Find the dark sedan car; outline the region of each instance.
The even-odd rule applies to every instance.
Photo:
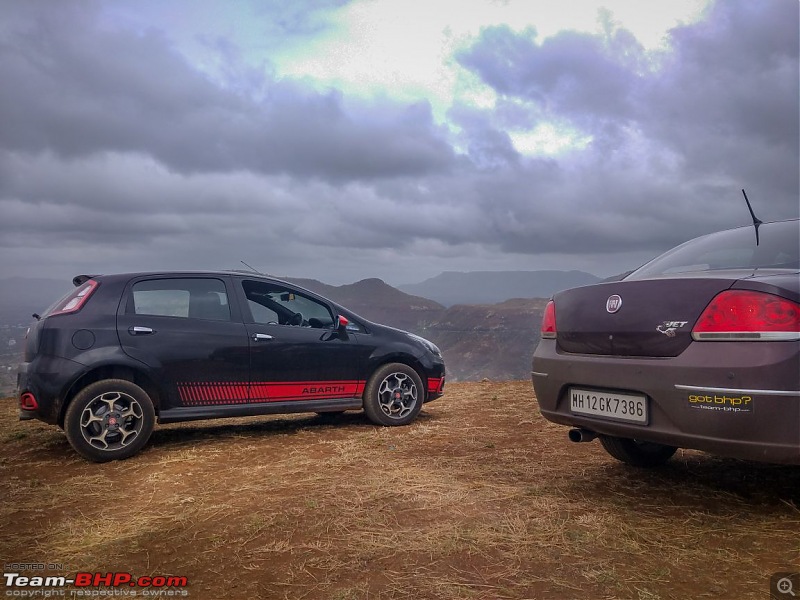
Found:
[[[45,312],[30,328],[18,377],[20,419],[38,419],[63,427],[70,443],[85,458],[99,462],[130,457],[145,445],[156,423],[292,412],[337,412],[362,408],[370,420],[379,425],[407,425],[417,416],[423,403],[442,396],[446,369],[439,349],[429,341],[409,333],[369,322],[328,299],[280,280],[240,273],[142,273],[75,277],[76,289]]]
[[[668,252],[619,280],[559,292],[547,306],[542,325],[542,338],[533,358],[532,379],[543,417],[573,427],[568,436],[572,441],[590,441],[598,436],[607,452],[621,461],[638,466],[655,466],[668,460],[679,447],[701,450],[720,455],[776,463],[800,464],[800,228],[797,219],[723,231],[692,240]]]

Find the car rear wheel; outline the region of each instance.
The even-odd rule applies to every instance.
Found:
[[[134,383],[124,380],[111,379],[99,381],[89,385],[77,394],[67,409],[64,426],[68,441],[81,456],[93,462],[103,462],[128,458],[136,453],[147,443],[155,424],[155,416],[153,404],[147,393]]]
[[[601,435],[600,441],[605,450],[613,457],[625,463],[638,467],[655,467],[663,464],[675,454],[677,447],[632,439]]]
[[[399,363],[391,363],[382,366],[373,373],[366,386],[364,394],[364,410],[369,419],[376,424],[387,426],[393,426],[406,425],[415,419],[421,409],[424,399],[424,391],[421,379],[415,370],[407,365]]]

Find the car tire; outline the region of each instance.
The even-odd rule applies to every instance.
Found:
[[[420,411],[425,398],[424,390],[420,376],[412,367],[401,363],[389,363],[378,368],[371,376],[365,388],[363,399],[364,410],[368,418],[375,424],[387,426],[400,426],[408,424],[414,420]]]
[[[107,379],[90,384],[78,393],[68,407],[65,415],[64,428],[68,441],[81,456],[93,462],[105,462],[124,459],[134,455],[147,443],[155,425],[155,413],[152,401],[146,392],[130,381],[117,379]]]
[[[598,437],[606,452],[616,459],[632,466],[648,468],[662,465],[676,453],[677,447],[632,439],[602,435]]]

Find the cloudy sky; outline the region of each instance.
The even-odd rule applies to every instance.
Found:
[[[302,0],[169,0],[0,0],[0,276],[70,277],[76,273],[158,269],[242,269],[241,260],[272,274],[317,278],[336,285],[374,276],[395,284],[416,282],[445,270],[581,269],[603,277],[626,270],[690,237],[750,222],[740,189],[746,188],[759,218],[766,221],[799,216],[799,1],[795,0],[559,0]]]

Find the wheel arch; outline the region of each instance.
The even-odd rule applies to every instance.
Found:
[[[126,364],[107,364],[92,368],[80,376],[70,387],[65,395],[59,411],[58,420],[58,425],[63,428],[66,412],[71,402],[79,392],[90,384],[107,379],[122,379],[135,384],[144,390],[150,397],[157,416],[159,412],[161,393],[160,389],[144,370]]]
[[[429,394],[428,389],[428,376],[426,370],[420,361],[412,355],[404,353],[392,353],[394,354],[383,355],[371,363],[365,378],[365,383],[369,381],[377,370],[385,365],[393,363],[401,363],[413,369],[421,379],[423,386],[424,399],[427,400]]]

